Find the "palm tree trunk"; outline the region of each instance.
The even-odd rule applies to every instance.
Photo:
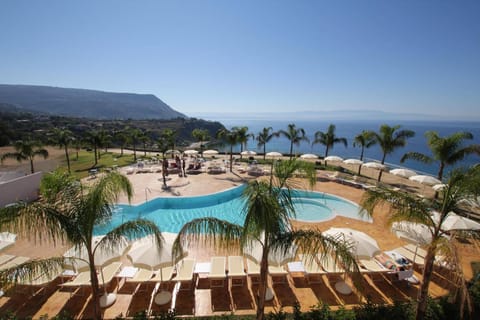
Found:
[[[121,157],[123,157],[124,147],[125,146],[121,145]]]
[[[30,163],[31,173],[33,174],[34,173],[33,158],[34,157],[30,157]]]
[[[361,151],[360,160],[363,161],[364,153],[364,151],[365,147],[363,146],[362,145]]]
[[[264,144],[263,147],[263,160],[267,159],[266,158],[266,144]]]
[[[93,310],[93,319],[97,319],[98,320],[102,319],[101,309],[100,302],[100,292],[98,282],[98,278],[96,268],[95,269],[93,254],[91,253],[89,254],[90,268],[91,288],[92,292]]]
[[[293,141],[291,141],[290,148],[290,161],[292,159],[293,153]]]
[[[230,172],[232,172],[232,168],[233,162],[232,164],[233,156],[233,145],[231,145],[230,152],[230,161],[229,166]]]
[[[95,160],[94,163],[94,167],[97,166],[98,162],[97,155],[97,146],[98,145],[94,144],[94,156]]]
[[[66,158],[67,162],[68,172],[71,173],[70,165],[70,161],[68,151],[68,146],[65,144],[64,146]]]
[[[134,142],[133,146],[134,156],[134,162],[138,161],[137,160],[136,153],[136,145]]]
[[[441,181],[443,177],[443,173],[445,165],[443,161],[440,164],[440,165],[438,173],[438,179]]]
[[[429,284],[433,273],[434,261],[435,257],[434,255],[433,248],[429,247],[427,254],[425,258],[425,263],[422,283],[418,295],[418,302],[416,314],[416,319],[421,320],[425,318],[428,301],[428,294]]]
[[[260,267],[260,278],[258,291],[256,299],[257,304],[257,308],[256,319],[259,320],[264,320],[265,318],[264,312],[265,304],[265,298],[268,285],[268,252],[264,247],[263,252],[262,259]]]
[[[146,144],[144,144],[144,155],[146,158],[147,153],[146,155]]]

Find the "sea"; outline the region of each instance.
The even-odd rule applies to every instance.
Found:
[[[250,133],[256,135],[265,127],[272,127],[273,131],[286,130],[289,123],[293,123],[298,128],[303,128],[311,143],[314,139],[314,134],[318,131],[326,132],[330,124],[336,125],[336,136],[347,138],[348,144],[345,148],[343,144],[337,144],[329,151],[329,155],[335,155],[347,159],[360,157],[361,148],[353,146],[353,138],[363,130],[372,130],[378,132],[381,125],[386,124],[391,126],[400,125],[402,129],[414,130],[415,134],[414,138],[409,138],[405,147],[398,148],[391,154],[387,155],[385,162],[390,168],[408,168],[416,171],[420,174],[427,174],[437,176],[439,163],[427,164],[412,160],[408,160],[400,164],[401,157],[407,152],[413,151],[431,155],[425,135],[426,131],[436,131],[442,137],[461,131],[467,131],[473,133],[474,139],[465,141],[465,145],[474,143],[480,145],[480,122],[452,121],[424,121],[404,120],[400,121],[370,120],[332,120],[327,121],[299,119],[277,120],[262,119],[232,118],[225,117],[210,120],[220,121],[227,129],[237,126],[247,126]],[[302,141],[299,146],[294,146],[294,153],[300,155],[306,153],[312,153],[323,157],[325,153],[325,146],[318,144],[313,145]],[[274,137],[267,145],[267,152],[274,151],[285,153],[289,153],[290,143],[285,137]],[[480,156],[471,154],[454,166],[447,166],[444,172],[444,176],[455,167],[468,167],[480,163]],[[364,150],[364,161],[380,161],[383,154],[379,146],[376,145]],[[263,147],[258,149],[256,140],[249,139],[246,149],[258,152],[263,152]],[[228,151],[229,147],[225,146],[219,151]],[[239,151],[241,147],[235,147],[235,152]]]

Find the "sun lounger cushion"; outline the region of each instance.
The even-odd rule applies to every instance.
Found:
[[[320,262],[320,263],[324,270],[328,273],[342,273],[345,271],[342,267],[337,264],[339,263],[335,261],[331,255],[327,255],[323,256],[322,254],[318,254],[317,257]]]
[[[152,278],[153,274],[153,270],[146,268],[144,268],[138,267],[138,269],[134,276],[131,278],[126,278],[126,282],[135,282],[133,283],[139,282],[143,282],[148,281]]]
[[[18,256],[8,261],[0,266],[0,270],[5,270],[16,266],[24,263],[30,260],[30,258],[28,257]]]
[[[211,260],[211,269],[208,275],[209,280],[210,278],[210,283],[212,287],[215,286],[222,286],[224,285],[224,281],[226,278],[226,258],[224,257],[212,257]]]
[[[113,262],[104,267],[102,267],[102,269],[98,276],[99,280],[99,285],[104,285],[110,283],[121,268],[122,264],[121,262]]]
[[[1,265],[14,258],[16,256],[12,255],[0,255],[0,265]]]
[[[229,256],[228,259],[228,266],[229,276],[232,277],[242,277],[246,276],[246,274],[244,268],[244,263],[243,259],[245,259],[241,256]]]
[[[178,281],[192,281],[193,279],[193,273],[195,265],[195,260],[193,259],[184,259],[178,264],[177,269],[177,274],[173,280]]]

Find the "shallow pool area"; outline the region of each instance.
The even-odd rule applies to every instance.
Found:
[[[242,195],[246,185],[242,185],[217,193],[203,196],[189,197],[166,197],[153,199],[140,205],[117,205],[114,210],[114,214],[111,220],[104,224],[96,226],[94,232],[97,235],[103,234],[126,221],[142,218],[155,222],[162,232],[170,232],[177,233],[185,223],[197,218],[208,217],[213,217],[239,224],[243,224],[244,216],[243,212],[245,202]],[[330,194],[299,190],[294,190],[292,194],[294,201],[296,215],[295,220],[309,222],[319,222],[332,219],[339,215],[355,219],[370,221],[366,218],[362,218],[359,214],[361,208],[353,202]]]

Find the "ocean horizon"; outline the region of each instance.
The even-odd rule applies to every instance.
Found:
[[[330,123],[336,125],[336,136],[347,138],[348,144],[346,148],[341,144],[336,144],[333,149],[329,149],[329,155],[336,155],[345,159],[352,158],[360,158],[361,147],[353,147],[353,138],[363,130],[369,130],[378,131],[382,124],[395,125],[401,125],[401,129],[414,130],[415,137],[408,139],[405,147],[396,149],[394,153],[387,155],[385,162],[391,169],[401,167],[410,168],[421,174],[428,174],[436,176],[438,172],[439,163],[427,164],[411,160],[400,163],[401,157],[407,152],[413,151],[431,155],[424,132],[431,131],[437,131],[440,136],[447,136],[458,131],[467,131],[473,133],[474,139],[466,141],[465,145],[474,143],[480,145],[480,122],[471,121],[454,121],[436,120],[432,121],[418,120],[349,120],[309,120],[301,119],[279,120],[257,119],[253,117],[227,117],[223,115],[217,118],[209,116],[209,120],[219,121],[228,129],[237,126],[245,126],[249,128],[249,133],[257,134],[265,127],[272,127],[273,131],[286,130],[289,123],[293,123],[298,128],[303,128],[310,142],[301,142],[300,146],[294,146],[294,153],[300,155],[306,153],[313,153],[323,158],[325,151],[325,147],[319,144],[311,145],[316,131],[326,131]],[[280,137],[271,140],[267,145],[267,152],[274,151],[280,152],[285,154],[289,152],[290,143],[286,138]],[[468,167],[480,163],[480,155],[471,155],[459,162],[454,166],[447,166],[444,173],[444,177],[455,167]],[[364,161],[380,161],[382,156],[382,150],[376,145],[364,150]],[[262,153],[264,148],[258,148],[256,141],[249,139],[246,149]],[[222,147],[219,151],[228,151],[230,147]],[[239,146],[233,150],[239,152]]]

